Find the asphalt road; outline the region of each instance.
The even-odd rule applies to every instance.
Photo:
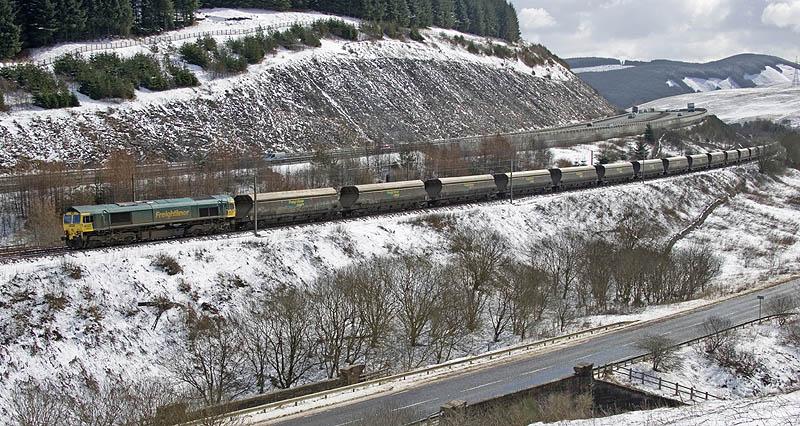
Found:
[[[735,324],[757,319],[759,314],[759,305],[756,295],[765,295],[764,306],[772,298],[782,294],[797,294],[800,290],[800,280],[794,280],[761,291],[740,296],[666,319],[643,324],[593,338],[571,346],[525,356],[479,370],[444,378],[396,393],[386,393],[364,400],[337,405],[284,419],[275,423],[282,425],[346,425],[364,419],[366,424],[379,424],[380,419],[374,417],[380,408],[396,411],[411,411],[412,417],[421,418],[438,411],[442,404],[457,399],[475,402],[521,390],[566,377],[573,374],[573,366],[584,361],[599,366],[645,353],[634,346],[640,337],[647,334],[665,335],[677,342],[684,342],[703,335],[702,323],[708,317],[713,315],[728,318]]]

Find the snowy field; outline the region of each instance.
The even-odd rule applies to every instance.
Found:
[[[646,362],[633,365],[631,369],[687,386],[691,385],[701,391],[706,391],[724,399],[737,399],[773,395],[800,389],[800,348],[784,340],[785,333],[776,322],[736,330],[730,339],[736,350],[741,353],[752,354],[756,363],[752,374],[747,374],[722,366],[703,352],[702,344],[684,347],[677,352],[681,361],[678,367],[665,372],[654,372],[651,364]],[[632,385],[652,393],[659,393],[669,397],[674,397],[673,393],[666,391],[660,391],[652,385],[642,385],[633,380]],[[613,378],[623,383],[627,383],[627,378],[617,374]]]
[[[562,426],[618,426],[622,425],[655,426],[659,425],[710,426],[748,425],[768,426],[783,425],[787,426],[800,424],[800,390],[787,394],[767,397],[725,401],[714,401],[693,406],[632,412],[608,417],[590,419],[558,422]],[[536,423],[530,426],[539,426],[543,423]]]
[[[12,384],[29,378],[72,386],[74,377],[87,377],[101,384],[120,378],[127,380],[164,375],[163,356],[182,341],[184,315],[180,309],[169,309],[156,324],[156,309],[139,307],[138,303],[163,298],[196,311],[217,311],[224,315],[233,313],[278,283],[308,284],[321,274],[369,257],[403,253],[421,254],[437,261],[448,257],[445,235],[419,221],[432,212],[416,212],[357,219],[325,224],[295,226],[265,230],[257,238],[249,234],[76,253],[65,256],[0,265],[1,294],[0,327],[3,340],[0,352],[0,410],[4,409]],[[530,242],[569,227],[591,231],[611,228],[630,206],[638,206],[640,213],[677,234],[721,194],[727,194],[744,181],[746,189],[714,212],[705,224],[678,245],[707,244],[722,256],[723,268],[715,283],[723,294],[799,273],[800,245],[792,238],[800,227],[797,199],[800,195],[800,173],[792,172],[777,182],[758,176],[753,165],[614,187],[518,199],[514,205],[498,202],[438,209],[436,214],[449,214],[457,225],[478,229],[492,229],[506,236],[520,255]],[[152,264],[153,258],[162,252],[176,257],[184,272],[170,277]],[[632,312],[640,318],[650,318],[703,302]],[[638,318],[625,315],[580,319],[575,325],[590,325]],[[82,275],[73,279],[64,272],[65,262],[80,266]],[[485,350],[487,341],[476,341],[475,353]]]
[[[794,127],[800,127],[800,87],[793,87],[785,84],[776,86],[729,90],[720,90],[698,93],[681,95],[660,99],[646,103],[642,107],[661,109],[668,109],[685,108],[687,103],[693,102],[698,108],[705,108],[725,122],[740,122],[764,119],[779,122],[786,120]]]

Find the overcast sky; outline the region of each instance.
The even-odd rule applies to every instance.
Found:
[[[792,60],[800,53],[800,0],[511,0],[519,14],[521,31],[525,39],[543,44],[562,58],[581,56],[597,56],[630,59],[669,59],[693,61],[708,61],[744,52],[770,54]]]

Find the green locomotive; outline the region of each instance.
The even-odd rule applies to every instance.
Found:
[[[153,240],[186,236],[197,236],[232,229],[236,214],[234,199],[228,195],[217,195],[208,197],[183,198],[98,205],[74,206],[67,210],[63,217],[64,240],[70,248],[83,248],[132,243],[136,241]]]

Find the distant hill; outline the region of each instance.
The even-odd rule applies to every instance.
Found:
[[[794,72],[800,65],[775,56],[752,54],[741,54],[717,61],[706,63],[692,63],[666,60],[642,61],[622,61],[612,58],[571,58],[565,60],[577,75],[615,105],[621,108],[625,108],[665,97],[724,89],[748,88],[779,85],[791,83]]]

